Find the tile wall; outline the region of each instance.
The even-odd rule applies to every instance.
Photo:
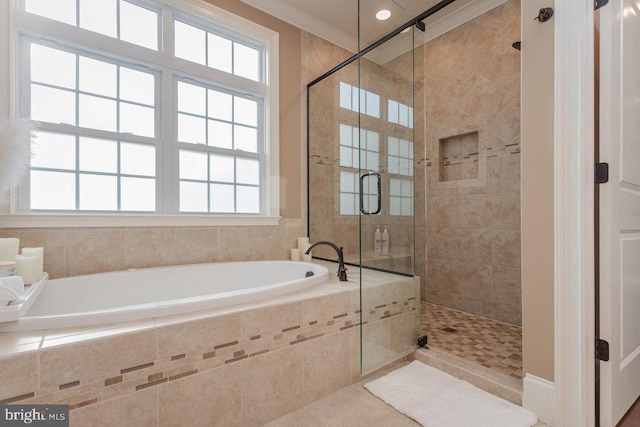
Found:
[[[428,278],[424,294],[429,302],[514,324],[521,325],[520,230],[520,52],[511,47],[512,43],[520,39],[520,1],[510,0],[496,8],[427,43],[425,47],[425,88],[427,128],[427,209],[426,236]],[[478,151],[440,160],[441,140],[478,131]],[[447,162],[461,165],[477,162],[477,178],[469,179],[468,171],[458,171],[444,180],[442,168]]]

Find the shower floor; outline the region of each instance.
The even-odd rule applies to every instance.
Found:
[[[522,381],[522,332],[520,327],[437,305],[422,302],[421,307],[420,335],[428,335],[428,347],[441,353],[445,353],[475,364],[480,365],[501,376],[508,376],[516,380]]]

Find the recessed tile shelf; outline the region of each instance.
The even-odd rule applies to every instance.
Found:
[[[439,182],[478,179],[478,131],[475,131],[443,138],[439,140]]]

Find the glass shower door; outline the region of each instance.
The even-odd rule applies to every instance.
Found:
[[[361,327],[362,373],[370,372],[404,356],[415,349],[419,304],[419,287],[413,277],[415,244],[414,201],[414,27],[404,31],[367,52],[359,60],[359,83],[358,98],[359,145],[358,206],[360,225],[360,245]]]

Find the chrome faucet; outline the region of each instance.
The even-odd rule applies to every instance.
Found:
[[[339,247],[335,244],[331,242],[327,241],[319,241],[312,244],[305,252],[305,254],[309,254],[313,247],[320,245],[327,245],[331,247],[336,250],[338,257],[339,266],[338,267],[337,277],[339,278],[339,281],[347,281],[346,268],[344,264],[343,248]]]

